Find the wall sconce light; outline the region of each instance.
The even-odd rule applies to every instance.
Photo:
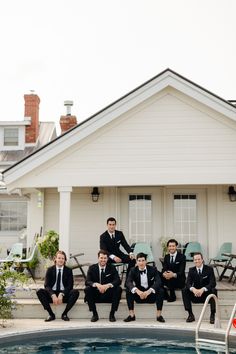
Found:
[[[234,188],[234,186],[229,186],[228,191],[229,198],[231,202],[236,202],[236,192]]]
[[[100,193],[99,192],[98,187],[93,187],[93,189],[91,193],[92,200],[93,202],[97,202],[99,198]]]
[[[42,193],[40,190],[37,194],[37,207],[40,208],[42,207]]]

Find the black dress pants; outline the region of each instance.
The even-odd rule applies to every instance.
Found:
[[[50,313],[51,309],[50,303],[54,303],[53,302],[52,298],[48,290],[41,288],[36,293],[38,297],[39,300],[43,306],[45,310],[49,311]],[[67,303],[67,305],[64,311],[65,314],[66,312],[66,315],[76,302],[79,297],[79,290],[75,289],[72,289],[69,293],[64,296],[63,297],[63,303]],[[53,292],[58,296],[59,292],[55,292],[57,291]]]
[[[106,292],[104,293],[100,293],[98,289],[96,287],[88,286],[87,286],[84,291],[85,291],[85,299],[84,301],[88,303],[89,309],[89,311],[96,312],[96,303],[111,303],[111,311],[114,312],[118,310],[119,304],[121,297],[122,289],[120,286],[116,287],[108,288]]]
[[[185,309],[187,311],[190,313],[192,313],[192,303],[204,303],[206,299],[209,294],[215,294],[217,297],[217,291],[214,287],[211,291],[207,291],[203,293],[201,297],[196,297],[189,289],[185,287],[186,288],[182,289],[182,296]],[[210,303],[211,311],[212,314],[215,314],[216,310],[215,300],[212,297],[209,302]]]
[[[141,299],[135,292],[134,295],[131,291],[127,290],[126,293],[126,298],[129,311],[130,310],[134,310],[134,301],[137,303],[156,303],[156,306],[157,310],[162,310],[164,297],[164,291],[161,287],[156,293],[152,293],[145,299]]]

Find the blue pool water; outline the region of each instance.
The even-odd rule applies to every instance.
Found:
[[[70,354],[101,353],[124,354],[135,353],[150,354],[154,353],[165,354],[169,354],[182,353],[187,354],[196,353],[194,341],[194,333],[189,333],[182,331],[169,330],[161,331],[151,328],[140,329],[134,328],[101,328],[97,329],[91,328],[84,329],[79,329],[67,330],[29,333],[24,335],[18,335],[10,337],[4,339],[0,338],[0,354]],[[212,347],[210,350],[202,349],[198,352],[202,354],[218,353],[220,352]],[[234,341],[232,348],[228,353],[236,353],[236,346]]]

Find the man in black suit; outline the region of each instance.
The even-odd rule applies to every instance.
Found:
[[[216,282],[214,272],[212,267],[204,265],[203,257],[201,253],[195,253],[193,259],[195,267],[190,268],[187,279],[186,286],[182,291],[183,302],[186,311],[188,311],[189,315],[186,322],[192,322],[196,320],[192,311],[192,306],[191,302],[196,303],[204,303],[206,298],[210,294],[215,294],[217,297]],[[210,323],[214,325],[215,319],[215,311],[216,313],[215,302],[213,298],[208,302],[210,302],[211,312],[210,319]]]
[[[166,322],[161,314],[163,305],[164,293],[161,282],[161,279],[156,268],[157,267],[147,265],[147,255],[141,252],[136,257],[137,266],[133,267],[130,271],[127,278],[126,298],[129,311],[129,316],[123,320],[127,322],[135,321],[134,305],[134,301],[138,303],[156,303],[157,313],[156,320],[160,322]]]
[[[127,242],[122,232],[117,230],[116,229],[116,219],[110,216],[107,220],[107,231],[104,232],[100,237],[100,249],[106,250],[108,252],[109,258],[109,262],[118,263],[123,262],[121,263],[126,263],[128,264],[127,275],[130,269],[130,268],[135,265],[135,256],[132,252],[131,248]],[[122,246],[128,254],[123,253],[120,249],[120,246]]]
[[[39,300],[49,315],[45,320],[47,322],[53,321],[56,317],[51,308],[50,303],[52,303],[55,305],[59,305],[63,303],[67,303],[64,311],[61,316],[61,320],[68,321],[70,320],[67,314],[76,302],[79,296],[79,291],[73,288],[73,275],[72,270],[65,265],[67,259],[64,251],[57,251],[54,261],[55,265],[48,268],[46,273],[44,286],[45,288],[40,289],[36,292]]]
[[[167,246],[169,254],[165,255],[163,263],[162,276],[163,283],[170,291],[170,295],[165,288],[166,297],[168,302],[172,302],[176,301],[175,289],[182,289],[185,285],[185,279],[186,281],[185,273],[186,259],[185,255],[177,252],[178,243],[175,239],[171,239],[167,242]]]
[[[113,265],[108,263],[108,253],[104,250],[100,250],[98,253],[98,263],[94,264],[90,266],[87,273],[87,277],[85,283],[86,286],[85,291],[85,302],[87,302],[90,310],[93,314],[90,322],[96,322],[99,318],[96,308],[96,303],[111,303],[111,309],[109,317],[110,322],[116,322],[115,313],[118,309],[119,304],[122,290],[120,286],[121,282],[117,270]]]

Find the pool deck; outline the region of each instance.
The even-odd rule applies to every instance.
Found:
[[[116,322],[111,324],[108,320],[102,319],[95,323],[91,323],[90,320],[85,319],[79,320],[73,319],[69,322],[65,322],[60,319],[48,323],[41,319],[14,319],[12,320],[8,320],[5,328],[0,328],[0,337],[2,338],[18,334],[25,334],[35,332],[49,331],[53,330],[74,329],[89,328],[117,328],[118,332],[120,328],[150,328],[175,329],[179,329],[185,331],[190,331],[194,332],[197,325],[197,321],[193,323],[187,323],[184,321],[174,319],[176,320],[169,321],[163,324],[154,321],[148,320],[137,320],[131,323],[125,323],[121,320],[117,320]],[[201,327],[205,332],[211,332],[215,331],[217,333],[224,334],[227,326],[227,321],[221,321],[222,327],[221,329],[217,328],[214,328],[214,325],[210,325],[208,321],[203,321]],[[232,327],[230,333],[230,335],[236,338],[236,328]]]

